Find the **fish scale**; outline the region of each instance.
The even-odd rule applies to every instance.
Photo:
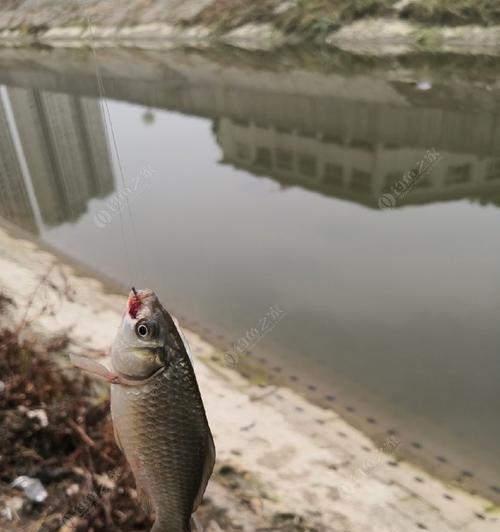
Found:
[[[124,452],[137,480],[138,489],[146,493],[156,514],[153,532],[185,532],[190,530],[190,518],[202,479],[202,473],[211,436],[195,376],[190,362],[186,354],[179,352],[169,365],[145,384],[132,387],[113,384],[111,392],[111,408],[114,426]]]

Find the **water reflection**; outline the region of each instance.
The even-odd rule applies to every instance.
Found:
[[[33,210],[30,202],[12,135],[3,102],[1,102],[0,111],[0,215],[14,224],[28,231],[36,234],[38,230],[35,222]]]
[[[59,93],[10,87],[0,104],[2,166],[0,177],[3,190],[0,213],[4,218],[29,231],[38,232],[33,209],[39,209],[44,225],[54,226],[67,221],[76,221],[87,209],[87,203],[90,198],[107,196],[115,190],[115,186],[103,116],[98,100]],[[383,135],[373,141],[350,137],[352,122],[346,119],[347,131],[336,131],[336,135],[321,130],[319,124],[311,123],[309,133],[295,128],[272,125],[272,118],[267,116],[266,125],[239,119],[223,117],[215,121],[214,133],[223,153],[221,163],[233,165],[257,175],[272,177],[284,187],[295,185],[329,196],[350,200],[369,207],[378,208],[378,199],[413,166],[423,157],[421,147],[401,146],[384,143]],[[417,183],[415,188],[395,207],[461,199],[467,199],[484,204],[500,205],[500,158],[483,155],[484,144],[478,154],[441,150],[443,162]],[[19,158],[25,156],[37,206],[31,206]],[[22,154],[15,148],[12,127],[17,128]],[[5,105],[10,106],[16,125],[7,120]],[[445,126],[440,137],[443,145],[451,144],[444,134],[451,129]],[[498,141],[490,137],[485,144],[491,146]],[[265,103],[265,93],[258,100]]]
[[[378,207],[378,199],[411,168],[422,159],[423,151],[414,147],[386,145],[381,137],[376,143],[351,138],[346,134],[333,137],[320,131],[307,135],[301,131],[259,126],[254,123],[223,118],[216,124],[217,139],[224,155],[223,162],[232,164],[253,174],[270,176],[284,186],[297,185],[334,197],[351,200],[369,207]],[[493,203],[500,206],[500,158],[487,157],[473,153],[441,151],[443,162],[416,183],[416,188],[401,202],[396,203],[396,207],[412,204],[420,204],[461,199],[477,200],[482,204]]]
[[[256,356],[275,374],[336,408],[370,434],[397,433],[406,456],[491,497],[499,497],[498,358],[498,250],[495,227],[500,210],[500,100],[498,92],[468,83],[434,83],[431,90],[420,92],[415,84],[363,74],[301,70],[279,71],[206,60],[196,54],[106,55],[100,66],[112,116],[131,203],[142,243],[137,283],[152,284],[173,310],[192,319],[190,325],[216,341],[225,333],[229,346],[271,305],[280,304],[287,316],[256,348]],[[94,65],[80,55],[70,57],[53,52],[0,70],[0,79],[8,87],[2,91],[1,124],[0,215],[119,281],[130,282],[120,236],[133,237],[118,215],[105,224],[95,225],[95,212],[113,212],[106,196],[121,200],[119,183],[114,178],[109,136],[99,102]],[[442,155],[440,160],[390,214],[377,211],[378,198],[432,147]],[[146,187],[134,187],[143,168],[153,169]]]
[[[25,229],[37,233],[41,231],[40,224],[50,227],[69,221],[74,222],[86,211],[89,199],[109,195],[115,187],[104,121],[99,103],[96,99],[74,97],[66,94],[16,88],[10,88],[3,91],[1,105],[2,170],[0,174],[1,185],[6,192],[2,197],[0,216]],[[41,220],[37,223],[35,215],[38,211]],[[24,161],[26,165],[24,176],[22,169]],[[29,194],[30,188],[34,192],[31,199]],[[11,120],[6,117],[10,112]]]

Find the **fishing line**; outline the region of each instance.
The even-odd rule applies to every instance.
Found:
[[[99,95],[99,107],[104,118],[104,124],[108,138],[112,140],[112,148],[115,153],[121,182],[121,186],[132,229],[135,248],[138,246],[138,240],[136,226],[127,191],[127,185],[119,152],[114,129],[105,93],[105,90],[97,59],[97,55],[94,42],[95,35],[94,30],[89,17],[87,17],[87,23],[91,38],[90,45],[93,55]],[[120,204],[118,204],[118,210],[120,221],[120,227],[123,247],[125,252],[129,272],[129,276],[137,281],[138,280],[137,269],[137,264],[132,259],[132,255],[136,256],[138,253],[132,254],[127,243],[124,219],[121,211]]]

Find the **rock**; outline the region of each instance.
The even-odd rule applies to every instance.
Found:
[[[342,28],[326,39],[329,44],[336,44],[348,41],[356,42],[361,41],[365,43],[375,42],[394,43],[407,43],[412,37],[415,31],[415,25],[402,21],[382,19],[375,19],[360,20]]]
[[[406,8],[407,6],[411,4],[413,0],[399,0],[393,5],[393,9],[399,12]]]
[[[222,41],[237,47],[250,50],[268,50],[284,44],[285,40],[284,34],[269,23],[261,24],[250,23],[235,29],[229,32],[222,37]]]
[[[276,7],[274,8],[273,12],[274,14],[279,15],[287,12],[296,7],[298,3],[297,0],[285,0],[285,1],[281,3]]]

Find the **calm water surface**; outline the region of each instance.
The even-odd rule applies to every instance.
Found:
[[[0,215],[86,265],[123,283],[156,288],[164,302],[190,326],[225,349],[239,340],[277,304],[285,317],[256,344],[249,355],[269,370],[340,413],[371,434],[397,433],[403,454],[448,478],[495,498],[500,495],[500,240],[500,90],[485,83],[433,81],[430,71],[422,84],[391,79],[381,74],[309,70],[300,66],[281,72],[187,55],[169,58],[109,56],[101,66],[106,99],[100,101],[91,60],[84,57],[71,75],[46,53],[38,63],[10,62],[1,72]],[[394,192],[404,174],[424,160],[429,149],[441,156],[392,209],[378,208],[380,195]]]

